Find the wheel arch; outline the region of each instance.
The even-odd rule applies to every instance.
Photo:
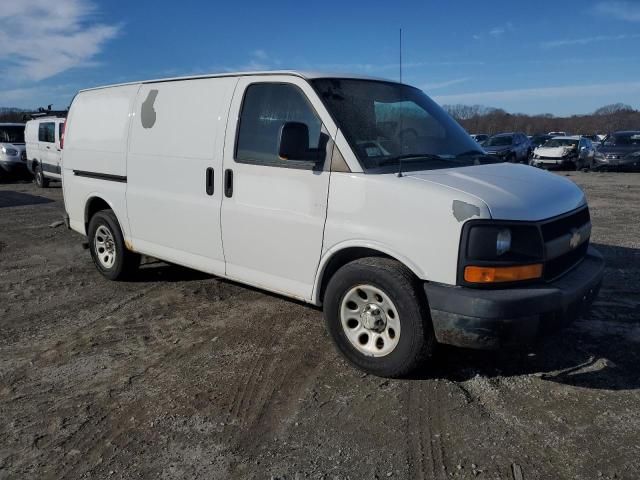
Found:
[[[102,197],[97,195],[90,195],[85,203],[84,220],[85,231],[88,235],[88,227],[92,217],[98,212],[104,210],[112,210],[118,221],[121,231],[123,231],[122,224],[118,218],[117,214],[114,209],[112,204],[106,200]]]
[[[385,246],[377,244],[350,242],[335,246],[324,254],[320,261],[314,285],[312,297],[312,303],[319,306],[323,303],[325,291],[329,281],[334,274],[343,266],[350,262],[361,258],[370,257],[379,257],[392,259],[403,265],[411,271],[416,278],[424,278],[423,272],[414,264],[408,259],[402,256]]]

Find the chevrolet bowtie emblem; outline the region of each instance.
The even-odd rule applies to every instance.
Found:
[[[569,243],[570,247],[574,250],[581,242],[581,235],[579,231],[575,230],[572,233]]]

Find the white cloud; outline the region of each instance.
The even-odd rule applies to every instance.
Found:
[[[640,34],[620,34],[618,35],[603,35],[573,39],[569,39],[546,41],[540,43],[540,46],[544,48],[554,48],[575,45],[585,45],[598,42],[626,40],[640,38]]]
[[[106,42],[118,34],[120,27],[116,25],[101,24],[94,21],[97,11],[91,0],[14,0],[5,2],[0,11],[0,60],[13,66],[10,70],[10,78],[6,68],[2,75],[2,80],[9,80],[16,77],[36,81],[48,78],[72,68],[95,65],[94,59],[102,50]]]
[[[576,98],[618,95],[628,96],[636,93],[640,94],[640,82],[620,82],[616,83],[549,87],[493,91],[489,91],[447,95],[435,96],[434,99],[441,104],[485,104],[489,105],[509,101],[520,101],[536,99],[563,98]]]
[[[256,50],[252,52],[252,56],[257,59],[264,60],[266,60],[265,61],[269,59],[269,55],[267,54],[265,50],[259,49]]]
[[[485,33],[487,35],[496,39],[502,37],[506,33],[514,31],[514,27],[513,22],[509,21],[504,24],[497,26]],[[472,37],[475,40],[480,40],[486,35],[479,32],[478,34],[473,34]]]
[[[636,1],[628,1],[612,0],[610,1],[603,1],[599,2],[593,7],[592,12],[597,15],[607,16],[619,20],[635,22],[640,22],[640,2]]]
[[[465,78],[460,78],[439,82],[425,84],[420,87],[425,91],[445,88],[451,86],[456,85],[470,81],[472,79],[469,77],[463,77]]]
[[[248,60],[246,63],[238,65],[229,65],[214,68],[214,70],[221,70],[226,72],[247,71],[265,71],[279,69],[282,67],[282,62],[279,58],[274,58],[270,53],[262,49],[256,49],[251,52]]]

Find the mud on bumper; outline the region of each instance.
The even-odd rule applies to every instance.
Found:
[[[484,290],[425,283],[424,287],[428,300],[436,339],[441,343],[463,347],[481,349],[493,349],[530,345],[540,338],[569,324],[587,310],[598,293],[602,282],[604,267],[603,256],[591,246],[581,263],[560,278],[548,284],[527,287],[495,290]]]

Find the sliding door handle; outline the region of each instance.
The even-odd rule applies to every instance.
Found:
[[[232,197],[233,193],[233,172],[231,169],[227,169],[226,171],[225,169],[224,182],[224,190],[225,196],[229,198]]]
[[[214,169],[210,167],[206,169],[206,192],[209,196],[213,195],[214,191]]]

